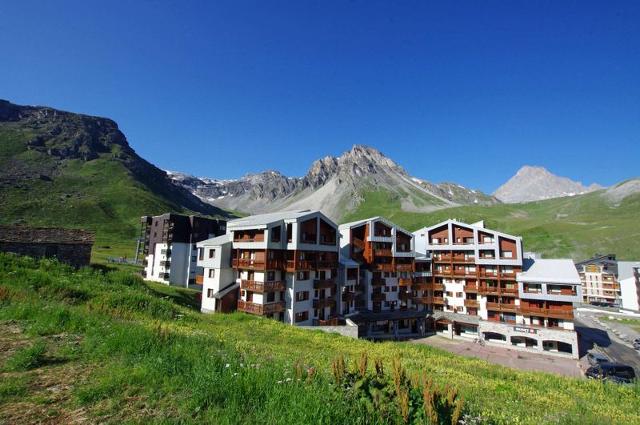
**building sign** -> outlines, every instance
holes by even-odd
[[[537,334],[538,332],[538,330],[536,329],[524,327],[514,326],[514,331],[517,332],[532,334]]]

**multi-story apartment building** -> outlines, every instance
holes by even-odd
[[[636,261],[618,261],[618,281],[620,285],[621,293],[621,307],[629,310],[640,311],[640,262]]]
[[[618,263],[614,254],[609,254],[605,255],[597,255],[590,259],[582,261],[576,264],[582,283],[583,302],[588,303],[606,304],[614,306],[619,306],[621,302],[621,291],[620,284],[617,278],[618,270]]]
[[[337,226],[320,212],[306,210],[256,215],[230,221],[227,226],[226,238],[217,238],[200,243],[202,259],[198,261],[204,286],[202,311],[225,311],[223,298],[230,299],[234,281],[239,287],[238,310],[275,319],[286,323],[298,325],[328,324],[334,322],[338,316],[337,277],[339,269],[349,272],[339,267]]]
[[[451,219],[441,223],[414,231],[416,251],[420,254],[431,255],[433,262],[432,279],[425,292],[426,302],[434,314],[436,331],[449,335],[480,337],[487,341],[508,344],[514,347],[527,348],[550,352],[559,351],[577,357],[577,336],[570,322],[573,316],[572,303],[580,301],[579,278],[570,260],[529,260],[525,262],[521,238],[485,228],[483,222],[468,224]],[[533,288],[539,288],[541,292],[533,294]]]
[[[365,328],[364,335],[370,337],[398,336],[424,333],[426,322],[427,304],[423,295],[424,287],[430,276],[430,260],[425,256],[417,258],[413,246],[413,234],[381,217],[373,217],[367,219],[343,224],[339,226],[340,233],[341,261],[351,272],[352,279],[341,286],[343,294],[340,312]],[[349,282],[358,282],[355,286]]]
[[[224,234],[226,230],[226,221],[195,216],[190,216],[168,213],[157,216],[142,216],[141,221],[141,231],[139,248],[142,254],[144,270],[143,274],[146,279],[168,284],[177,285],[199,289],[200,287],[195,281],[197,257],[196,252],[196,244],[205,239]]]
[[[201,311],[206,313],[215,312],[228,312],[235,311],[237,306],[239,284],[236,278],[236,273],[232,266],[232,234],[227,234],[202,241],[197,243],[197,254],[196,283],[202,286]]]

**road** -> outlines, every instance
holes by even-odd
[[[634,367],[638,376],[640,376],[640,354],[635,350],[624,342],[611,332],[606,329],[594,320],[594,316],[599,315],[596,313],[580,311],[576,313],[574,320],[580,339],[580,355],[581,357],[596,344],[611,360],[615,362],[629,365]]]

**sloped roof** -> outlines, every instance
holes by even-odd
[[[516,280],[526,282],[551,283],[581,284],[580,277],[572,260],[568,259],[525,259],[523,263],[524,272],[518,273]]]
[[[350,228],[359,226],[368,222],[380,221],[391,227],[394,227],[402,232],[407,234],[407,235],[412,237],[413,233],[403,228],[384,217],[380,216],[372,217],[360,220],[344,223],[339,225],[341,228],[348,227]]]
[[[317,210],[300,210],[296,211],[285,211],[254,215],[232,220],[227,223],[227,228],[259,226],[264,226],[281,221],[294,221],[299,219],[299,218],[311,215],[318,214],[322,215],[328,223],[334,223]]]
[[[640,261],[618,261],[618,280],[621,281],[629,278],[634,277],[634,268],[640,268]]]
[[[202,246],[219,246],[232,241],[232,235],[230,234],[224,234],[226,235],[219,236],[202,241],[197,243],[197,245]]]
[[[89,231],[77,229],[52,228],[38,227],[11,226],[0,226],[0,242],[37,244],[40,243],[66,244],[93,244],[95,237],[94,233]]]
[[[446,225],[450,223],[458,225],[462,227],[473,229],[486,233],[490,233],[507,238],[512,239],[522,240],[522,237],[509,234],[495,230],[484,227],[484,220],[482,220],[472,224],[465,223],[454,219],[449,219],[430,226],[424,226],[413,232],[413,234],[424,232]]]

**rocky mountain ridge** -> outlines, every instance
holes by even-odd
[[[367,191],[386,190],[399,198],[407,211],[426,212],[436,209],[465,204],[477,204],[488,205],[498,203],[496,199],[481,192],[451,183],[434,184],[411,176],[398,164],[374,148],[362,145],[354,145],[350,150],[337,157],[329,156],[314,161],[305,175],[301,177],[287,177],[277,171],[271,170],[255,174],[249,174],[237,180],[219,180],[207,178],[199,178],[176,172],[167,171],[175,183],[189,190],[204,201],[220,207],[250,213],[259,213],[294,207],[319,208],[332,217],[338,219],[348,210],[356,206]]]
[[[536,201],[561,197],[573,196],[591,192],[604,188],[596,183],[589,186],[584,186],[581,182],[577,182],[565,177],[561,177],[551,173],[546,168],[537,166],[522,166],[517,173],[504,184],[497,189],[493,194],[496,198],[505,203],[518,203]]]

